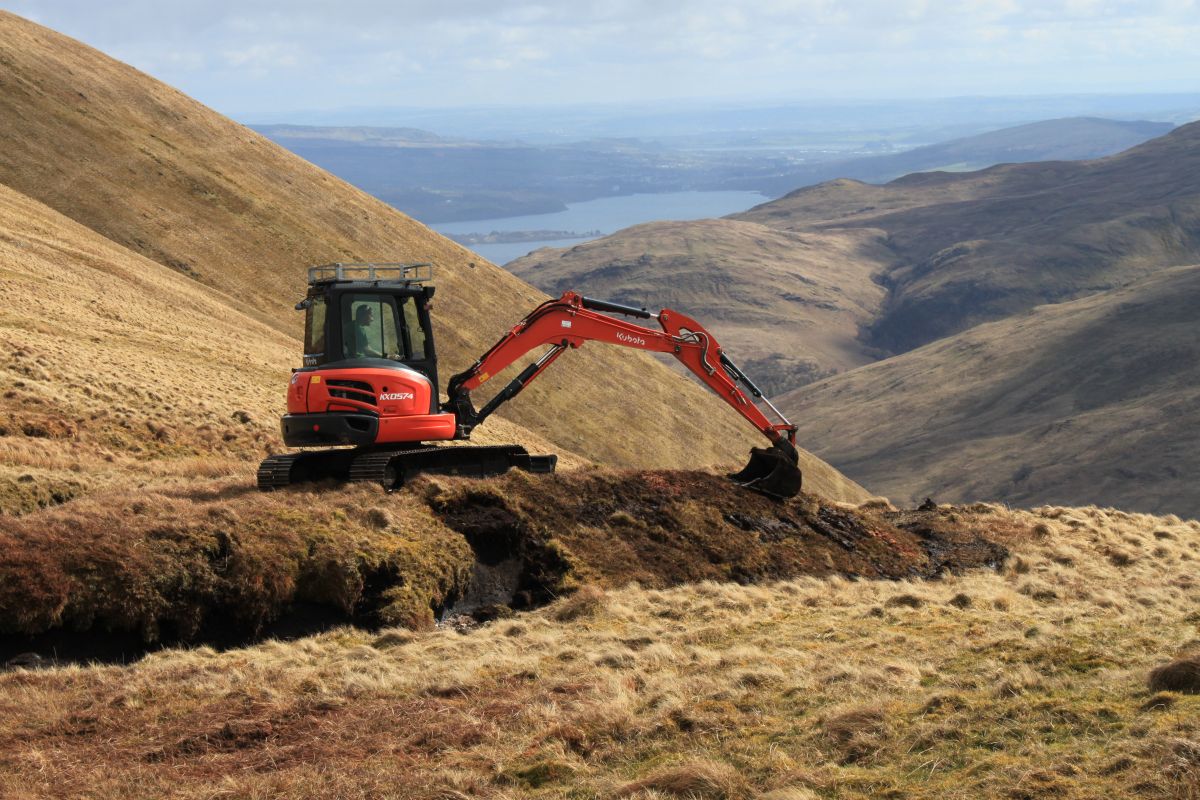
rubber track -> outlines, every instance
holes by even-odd
[[[364,454],[354,459],[350,467],[349,482],[379,482],[389,489],[394,488],[387,483],[394,483],[387,480],[387,472],[394,459],[402,458],[412,453],[425,452],[430,452],[436,448],[424,448],[415,450],[372,452]]]
[[[257,473],[257,485],[260,490],[268,490],[288,486],[291,482],[290,478],[292,469],[295,462],[307,454],[303,453],[276,454],[267,458],[260,464]]]
[[[480,477],[502,474],[513,467],[538,472],[553,472],[556,456],[530,456],[524,448],[516,445],[495,445],[491,446],[433,447],[369,451],[356,455],[346,450],[298,452],[271,456],[262,462],[258,470],[258,487],[264,491],[307,481],[331,478],[355,482],[377,482],[389,490],[397,488],[409,477],[422,473],[439,474],[459,474]],[[297,463],[303,458],[307,461],[303,469],[296,470]]]

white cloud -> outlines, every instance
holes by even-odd
[[[300,53],[294,45],[274,43],[260,43],[237,49],[226,50],[221,53],[227,66],[252,70],[264,74],[276,69],[287,69],[296,67],[300,62]]]
[[[586,5],[542,0],[308,0],[180,0],[168,4],[155,0],[12,0],[11,9],[109,51],[220,108],[234,110],[377,104],[403,96],[411,105],[565,102],[739,95],[777,96],[963,93],[1034,93],[1047,90],[1104,92],[1130,86],[1178,88],[1191,77],[1200,91],[1200,5],[1194,0],[720,0],[610,0]]]

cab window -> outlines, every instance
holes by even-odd
[[[394,298],[386,295],[350,294],[342,297],[343,341],[343,357],[348,359],[363,358],[394,358],[401,357],[398,314]]]
[[[425,331],[421,326],[417,307],[418,299],[414,297],[408,297],[403,300],[404,333],[406,337],[405,346],[407,353],[406,360],[418,361],[427,359],[426,338]]]
[[[314,296],[308,299],[305,327],[305,340],[304,361],[305,365],[316,365],[325,361],[325,336],[326,302],[324,297]]]

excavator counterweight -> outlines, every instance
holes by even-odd
[[[436,441],[468,440],[474,428],[516,395],[566,351],[594,341],[671,354],[771,441],[769,448],[753,448],[749,465],[728,477],[744,487],[781,499],[797,495],[802,483],[794,441],[795,429],[730,359],[713,336],[696,321],[669,308],[654,312],[568,292],[535,308],[471,366],[450,378],[447,385],[448,402],[439,403],[436,353],[429,313],[432,270],[429,264],[331,264],[309,269],[309,292],[296,308],[306,312],[304,366],[294,370],[288,393],[288,412],[280,422],[287,446],[323,448],[270,456],[259,465],[258,486],[265,490],[311,480],[372,481],[393,490],[414,474],[426,472],[480,476],[499,474],[513,467],[538,472],[552,472],[557,456],[532,455],[517,445],[490,447],[430,445]],[[477,411],[470,393],[529,352],[539,348],[547,349]],[[658,321],[660,330],[614,318],[609,313]],[[782,422],[771,423],[754,400],[769,408]]]

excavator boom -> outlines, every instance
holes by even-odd
[[[448,385],[449,403],[457,418],[458,438],[468,438],[472,429],[499,407],[515,396],[566,350],[582,346],[586,341],[597,341],[653,352],[670,353],[771,441],[771,448],[753,448],[750,463],[741,471],[729,476],[738,483],[776,497],[792,497],[800,490],[801,480],[795,443],[795,429],[725,353],[713,335],[694,319],[668,308],[657,312],[590,298],[568,291],[559,298],[541,304],[517,324],[467,370],[452,377]],[[469,393],[532,350],[546,346],[550,347],[479,410],[475,409]],[[640,319],[656,319],[660,330],[615,318],[599,312],[617,313]],[[773,424],[739,385],[772,410],[782,421]]]

